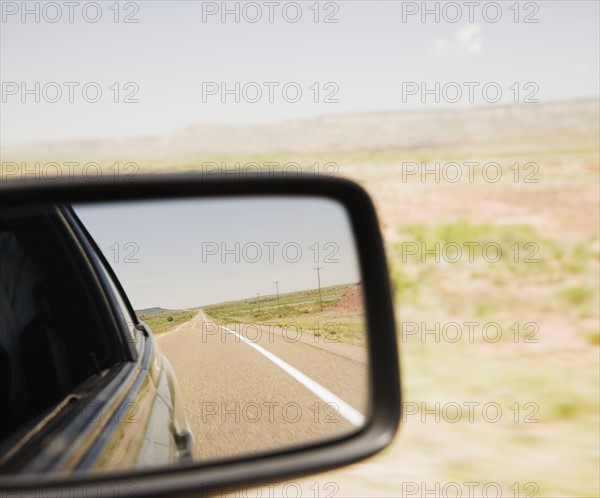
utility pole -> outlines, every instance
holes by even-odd
[[[256,300],[257,305],[256,312],[260,311],[259,310],[259,300],[260,294],[258,293],[256,294],[257,298],[257,302]]]
[[[281,316],[280,313],[280,305],[279,292],[278,287],[279,281],[275,281],[277,297],[277,308],[279,316]]]
[[[324,268],[316,266],[318,267],[313,268],[317,271],[318,280],[319,298],[320,306],[320,310],[323,311],[322,298],[321,293],[320,274],[320,270],[322,270]]]

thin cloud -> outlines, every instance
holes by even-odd
[[[432,54],[442,56],[455,55],[464,56],[475,55],[481,53],[483,48],[481,33],[481,26],[476,24],[471,24],[463,27],[455,32],[451,40],[443,38],[437,38],[433,39]]]
[[[475,23],[471,25],[468,25],[462,28],[455,33],[455,38],[458,44],[459,51],[468,54],[473,54],[480,53],[482,49],[481,31],[481,27]]]
[[[436,55],[444,55],[448,53],[450,46],[449,42],[446,40],[442,38],[436,38],[433,42],[433,53]]]

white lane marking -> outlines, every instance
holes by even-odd
[[[354,425],[359,427],[363,425],[365,421],[365,416],[344,401],[315,381],[267,350],[226,327],[220,326],[225,330],[235,335],[274,363],[296,380],[302,384],[325,402],[337,407],[340,414]]]
[[[157,338],[157,340],[170,334],[178,331],[184,326],[192,322],[193,319],[190,320],[181,324],[175,329],[164,333],[159,335]],[[194,322],[195,324],[197,321],[198,316],[197,314],[196,319]]]

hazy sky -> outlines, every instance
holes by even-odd
[[[187,200],[75,206],[76,211],[114,269],[135,309],[157,306],[178,309],[225,301],[275,294],[275,281],[279,281],[279,293],[317,288],[317,265],[322,268],[320,272],[322,286],[359,281],[360,273],[349,219],[343,207],[334,201],[317,198],[256,198],[213,200]]]
[[[404,98],[403,85],[409,82],[436,84],[475,82],[481,86],[492,81],[502,89],[501,103],[514,100],[513,83],[517,84],[521,101],[534,90],[539,101],[599,96],[599,1],[523,1],[516,10],[512,1],[500,2],[500,15],[484,1],[470,13],[464,2],[454,2],[459,11],[445,6],[449,2],[429,2],[426,8],[439,10],[439,20],[433,13],[422,19],[420,2],[368,1],[321,2],[316,23],[314,1],[299,2],[301,18],[293,24],[297,12],[285,2],[274,8],[272,24],[266,2],[228,2],[228,9],[239,9],[239,23],[231,13],[223,23],[220,12],[209,15],[222,2],[122,2],[116,10],[112,1],[103,2],[99,14],[84,1],[70,13],[64,2],[55,2],[59,9],[38,1],[39,23],[33,13],[22,18],[21,2],[2,2],[1,45],[2,110],[0,126],[2,143],[141,136],[170,133],[198,123],[261,123],[342,112],[410,109],[431,106],[472,105],[466,97],[455,103],[422,103],[418,97]],[[234,88],[255,81],[264,93],[258,103],[221,101],[220,94],[206,95],[207,84],[212,82]],[[35,103],[35,94],[23,95],[21,83],[33,90],[37,81],[40,85],[40,103]],[[295,103],[284,100],[281,88],[289,83],[287,98],[295,99],[294,89],[300,87],[303,96]],[[97,87],[103,92],[96,103],[87,102],[81,94],[84,84],[87,99],[95,101]],[[473,105],[489,105],[477,90]],[[267,82],[274,83],[274,101],[269,103]],[[249,99],[257,97],[253,86],[246,87]],[[69,102],[69,88],[73,89],[73,103]],[[127,16],[138,23],[123,23]],[[326,16],[338,23],[323,23]],[[261,19],[250,23],[260,11]],[[26,3],[35,12],[35,2]]]

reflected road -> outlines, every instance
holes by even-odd
[[[326,343],[310,334],[306,336],[291,335],[274,328],[237,325],[218,326],[201,311],[196,316],[173,331],[157,336],[156,342],[173,366],[183,396],[187,419],[195,438],[197,459],[204,461],[284,448],[331,438],[356,430],[367,410],[368,378],[366,351],[361,347],[338,343]]]

